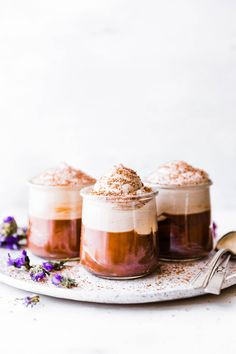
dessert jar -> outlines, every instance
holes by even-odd
[[[83,198],[82,223],[81,248],[80,252],[82,265],[89,271],[98,276],[111,279],[123,279],[138,278],[150,273],[156,269],[158,264],[158,245],[155,197],[158,192],[152,192],[123,199],[115,197],[100,196],[91,194],[91,187],[82,189],[81,194]]]
[[[38,256],[51,259],[58,259],[78,257],[80,248],[81,222],[82,200],[80,193],[81,188],[74,186],[57,186],[39,185],[32,182],[29,183],[29,221],[28,246],[31,251]]]
[[[212,250],[213,244],[211,229],[211,211],[210,192],[211,180],[208,183],[190,186],[157,186],[159,192],[157,198],[157,209],[159,236],[160,254],[160,258],[166,260],[192,260],[199,259],[207,255]]]

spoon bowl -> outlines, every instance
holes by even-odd
[[[215,249],[217,250],[224,249],[231,253],[231,255],[235,257],[236,255],[236,231],[231,231],[221,237],[217,242]]]

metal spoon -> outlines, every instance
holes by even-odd
[[[214,256],[205,266],[201,272],[199,272],[192,282],[194,288],[204,288],[206,292],[214,294],[220,294],[220,293],[225,276],[226,275],[227,267],[231,255],[236,256],[236,231],[232,231],[224,235],[217,243],[215,247],[218,251]],[[224,257],[223,262],[222,259],[223,255]]]
[[[214,274],[209,281],[207,286],[205,289],[206,292],[218,295],[220,294],[223,283],[226,275],[228,263],[232,255],[234,258],[236,255],[236,231],[231,231],[219,239],[216,245],[216,250],[225,250],[226,252],[224,256],[222,257],[224,258],[217,268]]]
[[[234,256],[236,256],[236,231],[232,231],[230,232],[229,232],[220,238],[217,243],[215,248],[216,250],[225,249],[229,252]]]
[[[232,254],[227,253],[225,257],[225,254],[223,257],[225,258],[221,262],[217,267],[215,271],[211,277],[207,285],[204,290],[207,293],[216,294],[214,295],[219,295],[221,291],[222,287],[226,274],[228,265],[231,255]]]

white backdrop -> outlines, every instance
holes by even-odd
[[[0,185],[0,212],[4,213],[14,207],[27,207],[27,179],[47,168],[55,165],[61,161],[66,161],[97,177],[114,163],[123,162],[136,169],[144,176],[159,164],[172,159],[183,159],[208,171],[214,181],[213,198],[215,209],[236,207],[236,15],[236,2],[232,0],[171,0],[167,1],[147,0],[70,0],[65,1],[57,0],[26,1],[0,0],[0,154],[1,162]]]

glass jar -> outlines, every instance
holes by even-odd
[[[211,229],[211,215],[210,188],[211,182],[201,185],[179,187],[175,186],[171,187],[158,186],[157,207],[160,253],[160,258],[166,260],[192,260],[199,259],[207,255],[212,250],[213,244]]]
[[[152,272],[157,268],[158,262],[158,244],[157,231],[156,208],[155,197],[158,192],[152,192],[126,199],[118,199],[110,197],[99,196],[91,194],[91,187],[82,189],[81,193],[83,200],[82,221],[81,250],[81,263],[87,270],[98,276],[111,279],[128,279],[141,277]]]
[[[79,256],[80,245],[81,225],[82,199],[80,195],[81,187],[61,186],[52,186],[40,185],[30,182],[29,195],[29,221],[28,246],[31,251],[38,256],[45,258],[54,259],[73,258]]]

